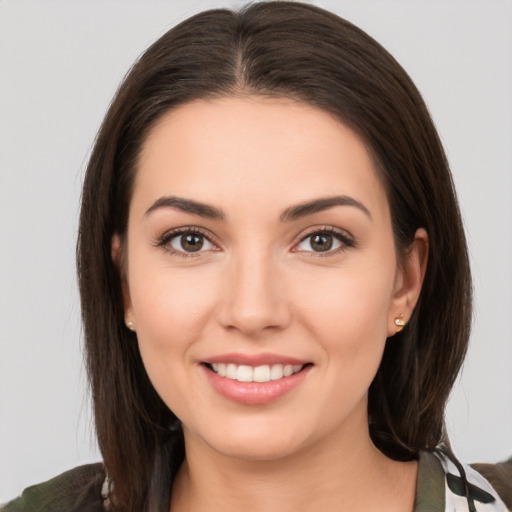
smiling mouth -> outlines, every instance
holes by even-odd
[[[294,365],[289,364],[285,365],[281,364],[253,366],[245,365],[239,365],[232,363],[205,363],[207,368],[221,377],[241,382],[251,382],[262,383],[279,380],[293,375],[301,371],[306,367],[311,365],[311,363]]]

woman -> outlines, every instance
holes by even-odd
[[[393,58],[358,28],[313,6],[282,2],[253,5],[238,13],[212,11],[190,18],[157,41],[135,65],[115,97],[96,141],[84,185],[78,248],[78,263],[87,354],[98,437],[107,475],[102,466],[81,467],[47,487],[35,488],[5,510],[36,502],[36,495],[64,487],[53,500],[75,510],[203,510],[253,508],[423,510],[506,510],[489,483],[453,458],[444,431],[443,408],[466,351],[470,320],[471,290],[468,259],[459,211],[444,153],[420,94]]]

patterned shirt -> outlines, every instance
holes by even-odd
[[[447,458],[439,449],[433,452],[420,452],[418,470],[418,477],[414,512],[505,512],[509,510],[496,491],[486,479],[472,467],[464,465],[458,466]],[[29,487],[17,498],[0,508],[0,512],[106,512],[108,508],[108,499],[105,495],[105,490],[108,486],[103,465],[99,463],[80,466],[41,484]],[[508,494],[512,489],[512,476],[508,472],[504,476],[500,473],[502,489],[506,489]],[[169,500],[159,508],[167,512]],[[493,465],[488,465],[489,475],[493,475]]]

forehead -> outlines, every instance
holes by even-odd
[[[364,143],[356,133],[329,113],[307,104],[289,99],[267,98],[250,96],[221,98],[210,100],[197,100],[168,111],[150,131],[143,145],[138,164],[134,194],[144,195],[148,202],[166,194],[179,195],[209,202],[213,200],[224,201],[233,196],[260,202],[260,206],[299,202],[314,197],[344,194],[380,207],[382,211],[387,211],[387,201],[372,159]]]

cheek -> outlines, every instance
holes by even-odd
[[[216,287],[212,281],[213,276],[208,276],[197,269],[184,269],[178,270],[141,264],[138,269],[134,268],[130,278],[130,292],[135,319],[140,350],[148,372],[160,368],[164,371],[188,355],[188,350],[203,334],[215,302]]]
[[[356,339],[362,340],[371,333],[380,338],[386,339],[388,313],[390,307],[393,289],[394,276],[393,272],[384,272],[376,266],[367,266],[358,268],[354,267],[332,270],[324,276],[317,275],[315,280],[303,279],[301,286],[296,288],[297,298],[295,302],[302,312],[298,315],[317,329],[321,329],[327,339]]]
[[[186,418],[190,403],[195,403],[200,397],[194,395],[194,388],[190,386],[190,379],[195,378],[193,371],[195,366],[194,349],[198,341],[204,338],[207,323],[215,302],[215,288],[201,272],[185,271],[178,272],[163,268],[146,267],[142,272],[133,272],[130,289],[135,317],[139,349],[148,376],[158,394],[171,410],[180,417]]]
[[[355,268],[338,279],[332,279],[323,286],[317,288],[317,301],[309,302],[309,313],[302,316],[310,320],[309,328],[323,352],[326,371],[324,375],[326,388],[332,390],[321,400],[334,421],[347,417],[350,411],[365,400],[370,386],[380,365],[387,338],[387,314],[390,303],[391,289],[391,280],[380,272],[373,272],[367,267],[363,280]]]
[[[387,337],[388,315],[393,290],[394,272],[383,272],[381,266],[377,264],[338,269],[324,279],[318,279],[314,282],[305,282],[296,303],[301,305],[301,311],[298,315],[321,348],[329,371],[328,376],[332,386],[351,396],[345,400],[363,398],[380,364]]]

